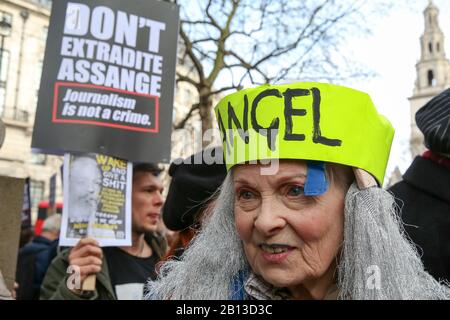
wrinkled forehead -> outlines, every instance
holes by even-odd
[[[232,170],[233,182],[242,178],[251,179],[259,179],[263,177],[270,179],[274,179],[288,177],[293,175],[298,176],[302,176],[306,178],[308,170],[307,169],[307,162],[303,160],[282,160],[284,159],[278,160],[277,158],[276,163],[267,164],[255,163],[241,164],[234,166]],[[269,173],[266,169],[272,166],[274,168],[274,164],[278,167]]]

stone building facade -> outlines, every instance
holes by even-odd
[[[0,5],[0,116],[6,128],[5,140],[0,152],[0,175],[20,178],[31,177],[31,195],[34,212],[35,212],[38,201],[48,198],[50,177],[56,173],[58,190],[61,190],[60,168],[62,161],[59,157],[31,153],[31,139],[43,61],[50,14],[51,0],[2,0]],[[62,192],[58,192],[59,199]]]

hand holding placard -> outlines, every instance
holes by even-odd
[[[76,266],[79,271],[80,281],[82,284],[82,288],[68,288],[76,294],[81,294],[81,289],[85,291],[95,291],[95,275],[100,272],[102,267],[102,261],[103,253],[96,240],[89,238],[83,238],[72,249],[69,256],[69,266]]]

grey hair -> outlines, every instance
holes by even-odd
[[[61,224],[61,215],[59,214],[54,214],[47,218],[46,218],[43,224],[42,231],[56,232],[60,232]]]
[[[238,272],[246,267],[246,260],[241,242],[236,232],[234,220],[234,191],[231,172],[229,172],[223,184],[212,214],[207,217],[200,232],[193,240],[182,256],[182,260],[170,260],[164,263],[161,267],[158,281],[147,283],[146,298],[159,299],[192,299],[207,300],[230,299],[230,284],[233,278]]]
[[[446,284],[438,282],[429,274],[425,270],[414,244],[409,240],[405,232],[395,204],[394,198],[388,191],[375,187],[359,190],[354,182],[346,194],[345,204],[344,241],[338,267],[338,286],[341,299],[369,299],[373,300],[386,299],[450,299],[450,289]]]
[[[439,283],[425,271],[416,250],[402,231],[401,223],[395,212],[394,199],[390,193],[379,188],[359,190],[354,182],[346,194],[345,207],[344,240],[340,256],[338,256],[338,286],[340,299],[450,299],[449,287]],[[231,284],[237,273],[249,267],[241,242],[237,235],[234,220],[234,193],[231,170],[223,184],[212,215],[205,222],[202,229],[182,256],[182,261],[170,260],[162,265],[158,279],[154,282],[147,283],[145,299],[229,299],[232,294]],[[371,277],[379,275],[379,281],[371,284]],[[375,275],[371,274],[372,270],[379,272]]]

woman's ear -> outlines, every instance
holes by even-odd
[[[371,174],[364,170],[359,168],[354,167],[353,170],[356,180],[359,189],[361,190],[366,189],[372,187],[377,187],[378,185],[375,179]]]

